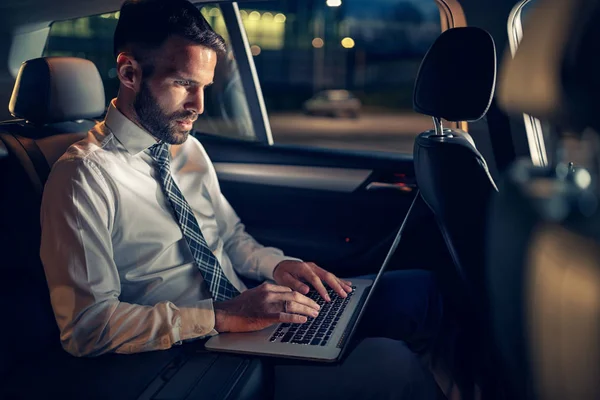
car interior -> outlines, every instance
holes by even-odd
[[[305,260],[310,260],[343,278],[378,272],[401,224],[406,226],[388,269],[424,269],[432,271],[439,282],[448,316],[460,326],[451,378],[429,364],[439,384],[439,399],[595,399],[600,397],[600,222],[600,133],[594,105],[600,85],[594,62],[600,46],[595,16],[600,16],[599,0],[423,0],[437,3],[441,30],[420,61],[413,83],[412,109],[431,122],[428,130],[411,132],[411,153],[332,148],[280,143],[274,138],[254,59],[260,52],[250,42],[241,15],[247,1],[191,1],[201,7],[217,8],[227,33],[229,58],[218,62],[214,86],[206,97],[215,102],[198,121],[194,132],[214,163],[222,191],[256,240]],[[273,399],[273,367],[269,358],[208,352],[200,340],[160,351],[129,355],[109,354],[91,358],[75,358],[62,349],[39,254],[41,195],[52,166],[70,145],[86,137],[88,131],[103,118],[115,82],[105,80],[105,66],[76,54],[48,54],[53,23],[118,12],[121,0],[1,0],[0,5],[0,106],[0,210],[0,263],[3,311],[0,333],[0,398],[247,399]],[[333,122],[316,119],[315,125]]]

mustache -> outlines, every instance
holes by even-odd
[[[192,111],[183,111],[181,112],[177,112],[171,115],[171,120],[184,120],[188,119],[193,121],[192,122],[196,121],[197,117],[198,119],[198,114]]]

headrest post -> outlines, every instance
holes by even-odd
[[[441,118],[437,117],[432,117],[434,123],[435,129],[435,136],[442,136],[444,135],[442,122]]]

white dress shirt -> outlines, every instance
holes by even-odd
[[[90,131],[87,138],[71,146],[54,166],[45,187],[41,211],[41,256],[49,287],[52,305],[60,331],[63,347],[74,356],[97,355],[107,352],[131,353],[168,348],[185,340],[216,334],[213,303],[200,271],[195,265],[190,250],[161,187],[159,174],[148,148],[157,142],[154,138],[123,115],[112,102],[104,121]],[[227,277],[240,292],[247,289],[237,274],[257,280],[272,279],[275,266],[286,258],[280,250],[260,245],[245,231],[244,226],[221,192],[214,168],[202,145],[191,135],[184,144],[171,147],[171,170],[173,178],[193,210],[208,245],[219,261]]]

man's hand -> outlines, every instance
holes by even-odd
[[[320,308],[318,304],[305,296],[287,287],[266,283],[259,286],[245,291],[235,298],[222,302],[214,302],[215,316],[215,331],[220,332],[247,332],[260,330],[278,322],[293,323],[304,323],[308,320],[306,316],[316,317]]]
[[[344,298],[352,291],[351,282],[340,279],[331,273],[324,270],[313,263],[308,263],[290,260],[279,262],[274,271],[274,279],[278,285],[286,286],[303,294],[307,294],[310,289],[306,282],[313,286],[322,297],[329,302],[331,300],[323,283],[324,282],[339,295]]]

